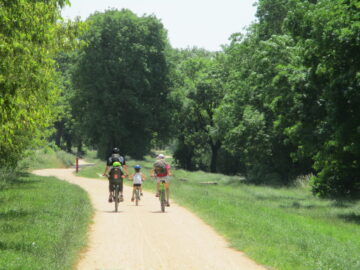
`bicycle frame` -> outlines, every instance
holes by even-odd
[[[138,206],[138,202],[140,199],[140,188],[139,186],[135,186],[133,192],[133,197],[135,197],[135,202],[136,206]]]
[[[112,194],[113,196],[113,200],[115,203],[115,212],[118,212],[118,206],[120,199],[119,195],[120,191],[120,184],[118,183],[114,183],[112,184],[113,188]]]
[[[120,185],[124,184],[122,183],[123,179],[120,180],[122,181],[117,180],[117,182],[113,182],[111,183],[112,187],[111,195],[112,195],[113,200],[115,203],[115,212],[118,212],[118,206],[120,199],[119,195],[120,191]],[[105,176],[107,177],[110,182],[109,175],[110,174],[107,174],[103,176]]]

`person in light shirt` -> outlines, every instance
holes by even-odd
[[[139,165],[135,165],[134,167],[135,173],[129,177],[133,180],[133,189],[131,201],[133,202],[134,200],[135,190],[137,187],[140,191],[140,195],[143,196],[142,189],[142,182],[146,179],[144,174],[140,172],[141,168],[141,166]]]

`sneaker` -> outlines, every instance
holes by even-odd
[[[131,202],[134,202],[134,198],[131,198]]]
[[[166,204],[167,207],[170,207],[170,203],[168,201]]]

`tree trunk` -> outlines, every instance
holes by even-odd
[[[60,149],[61,147],[61,138],[63,134],[63,126],[64,126],[62,121],[58,121],[57,123],[56,121],[54,125],[56,130],[55,139],[55,143]]]
[[[71,136],[67,136],[66,141],[66,151],[69,153],[73,152],[72,151],[72,141],[70,137]]]
[[[80,139],[77,145],[77,154],[78,156],[82,156],[84,153],[83,152],[82,145],[83,147],[82,142]]]
[[[217,160],[218,152],[221,146],[221,145],[220,141],[216,141],[215,145],[211,140],[210,144],[212,153],[211,155],[211,159],[210,170],[212,173],[216,173],[217,171]]]

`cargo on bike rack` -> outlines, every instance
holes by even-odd
[[[118,205],[120,201],[120,192],[122,192],[123,186],[123,177],[122,177],[124,174],[120,162],[119,164],[115,164],[118,162],[114,162],[113,166],[111,169],[109,173],[109,177],[110,185],[113,196],[113,200],[115,203],[115,212],[119,211],[118,210]]]

